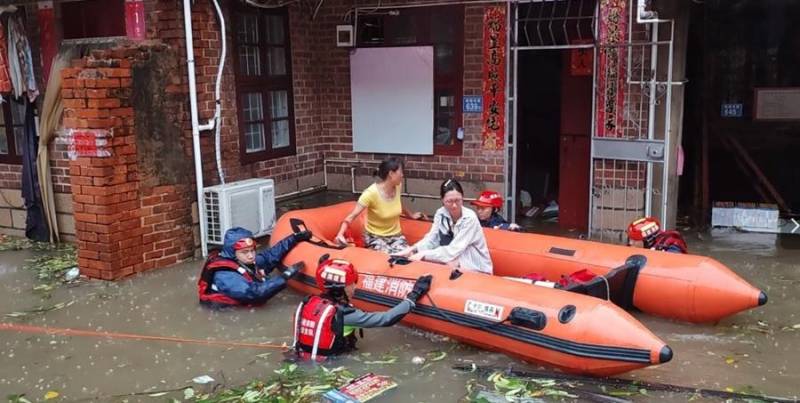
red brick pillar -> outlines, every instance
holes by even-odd
[[[62,94],[64,106],[64,125],[73,159],[70,163],[71,182],[78,251],[78,264],[84,274],[101,279],[113,279],[134,273],[136,266],[142,264],[142,236],[141,213],[139,209],[136,150],[133,132],[133,110],[130,103],[131,70],[129,60],[106,59],[99,53],[100,58],[88,58],[75,62],[73,67],[62,71]]]
[[[71,156],[70,171],[78,252],[78,263],[82,273],[94,278],[115,279],[145,270],[167,266],[193,256],[194,246],[191,206],[193,196],[192,179],[183,168],[192,158],[183,154],[182,132],[173,128],[180,118],[185,93],[166,97],[159,80],[175,71],[180,71],[174,64],[174,58],[152,55],[158,52],[166,52],[162,45],[153,49],[142,46],[92,52],[92,56],[73,62],[73,67],[62,71],[62,88],[65,136]]]

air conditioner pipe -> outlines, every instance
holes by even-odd
[[[224,16],[217,0],[212,0],[218,17],[220,26],[221,52],[215,86],[215,113],[213,119],[215,130],[215,151],[217,167],[220,184],[225,184],[224,173],[223,175],[221,152],[221,95],[220,97],[222,75],[224,67],[226,54],[226,28]]]

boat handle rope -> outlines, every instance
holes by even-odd
[[[338,245],[330,244],[326,242],[312,233],[312,239],[306,241],[313,244],[324,248],[340,250],[345,249],[348,245]],[[294,235],[307,229],[307,227],[303,220],[296,218],[290,218],[289,222]],[[313,239],[316,238],[316,240]]]

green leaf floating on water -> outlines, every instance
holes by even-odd
[[[438,361],[442,360],[447,357],[447,353],[443,351],[432,351],[428,353],[427,352],[426,357],[427,361],[432,362]]]
[[[393,364],[397,362],[398,358],[397,356],[386,354],[388,355],[384,355],[378,360],[368,361],[364,361],[365,364]]]

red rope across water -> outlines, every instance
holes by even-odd
[[[85,330],[18,324],[0,322],[0,331],[14,331],[22,333],[30,333],[68,336],[101,337],[115,339],[140,340],[143,341],[158,341],[195,344],[214,346],[273,349],[279,349],[288,350],[289,346],[265,343],[254,343],[193,339],[174,337],[112,332]]]

